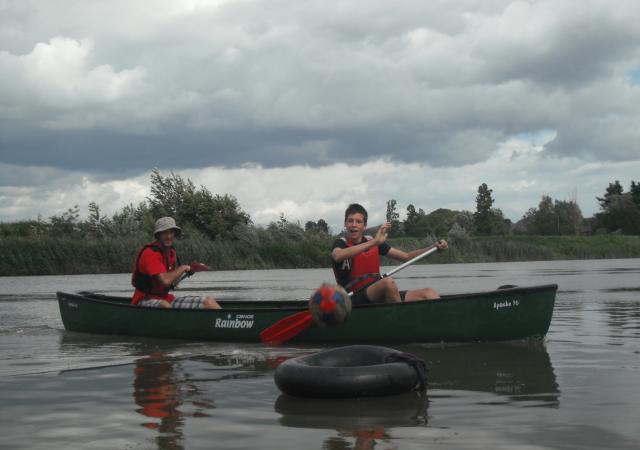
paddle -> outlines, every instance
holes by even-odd
[[[191,268],[192,269],[188,272],[183,273],[178,280],[174,283],[173,284],[174,288],[178,286],[178,284],[195,273],[198,272],[207,271],[211,270],[210,267],[202,263],[197,262],[193,262],[189,264]]]
[[[273,324],[266,328],[260,333],[261,341],[266,344],[277,345],[284,343],[309,327],[313,322],[311,314],[308,310],[305,310],[286,317]],[[401,270],[423,258],[436,252],[438,249],[435,245],[434,247],[396,267],[373,282],[372,284],[382,279],[393,275]],[[353,292],[347,293],[351,297]]]

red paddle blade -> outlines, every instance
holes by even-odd
[[[190,264],[191,270],[191,272],[195,272],[208,271],[210,270],[209,266],[206,265],[198,262],[193,262]]]
[[[278,345],[283,343],[294,337],[309,327],[313,321],[310,312],[305,310],[282,319],[270,326],[264,329],[260,334],[262,342],[268,344]]]

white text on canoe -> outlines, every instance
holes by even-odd
[[[228,328],[239,329],[252,328],[254,323],[254,318],[253,314],[239,314],[234,317],[230,314],[228,314],[226,319],[218,318],[215,321],[214,328]]]

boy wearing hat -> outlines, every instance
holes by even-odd
[[[181,228],[177,226],[175,220],[170,217],[162,217],[156,221],[154,231],[155,241],[144,246],[138,253],[136,259],[132,276],[132,285],[136,288],[132,300],[133,304],[142,306],[167,308],[210,309],[220,309],[220,306],[213,297],[188,296],[176,297],[170,293],[184,275],[191,272],[191,265],[180,265],[178,259],[176,251],[173,245],[175,238],[181,233]]]

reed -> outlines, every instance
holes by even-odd
[[[136,251],[146,242],[143,236],[91,238],[40,236],[36,237],[0,237],[4,257],[0,261],[0,270],[3,275],[47,275],[131,272]],[[214,270],[227,270],[330,267],[331,261],[329,255],[333,238],[325,234],[306,233],[290,235],[274,230],[261,229],[243,239],[231,240],[210,240],[201,236],[193,235],[180,240],[176,243],[182,262],[201,261],[211,265]],[[452,240],[449,250],[426,259],[424,263],[462,263],[542,260],[640,258],[640,236],[610,235],[592,236],[521,236],[477,237]],[[425,247],[434,243],[435,237],[411,238],[404,237],[390,240],[392,246],[406,250]],[[396,264],[388,260],[383,260],[383,264]]]

